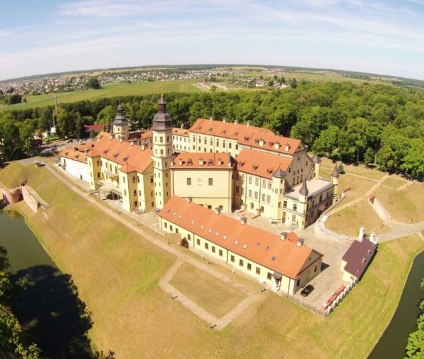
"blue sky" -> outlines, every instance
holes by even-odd
[[[142,0],[23,0],[19,1],[4,1],[1,7],[0,36],[0,80],[36,74],[87,69],[120,67],[141,65],[223,63],[280,65],[351,70],[415,78],[424,80],[424,0],[383,1],[373,0],[166,0],[159,1]]]

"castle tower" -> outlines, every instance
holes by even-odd
[[[113,122],[112,123],[112,131],[115,138],[120,139],[126,140],[128,138],[129,130],[129,125],[128,121],[123,112],[123,108],[120,103],[117,107],[117,113]]]
[[[339,174],[337,168],[337,164],[336,164],[333,171],[331,175],[331,181],[334,186],[333,195],[333,205],[336,201],[338,189],[338,184]]]
[[[307,187],[306,180],[304,180],[302,184],[302,186],[299,191],[299,195],[298,212],[302,214],[302,218],[300,223],[297,224],[300,229],[304,229],[306,225],[305,222],[307,207],[307,203],[309,191]]]
[[[156,208],[162,208],[166,203],[170,197],[171,193],[171,188],[170,167],[173,159],[172,144],[172,118],[166,111],[166,103],[161,96],[161,98],[158,103],[158,110],[153,119],[152,131],[153,133],[153,153],[152,157],[154,170],[155,198],[155,202]]]
[[[272,173],[272,184],[271,207],[271,222],[277,222],[281,221],[282,217],[283,217],[283,223],[285,219],[282,213],[282,204],[285,188],[285,180],[286,174],[280,167]]]
[[[319,179],[320,177],[320,168],[322,160],[321,159],[318,155],[315,154],[312,159],[312,161],[314,164],[314,177],[315,179]]]

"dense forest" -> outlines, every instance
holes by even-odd
[[[166,94],[165,99],[168,103],[168,112],[173,116],[174,126],[189,127],[198,117],[209,118],[248,121],[253,125],[268,128],[279,134],[301,139],[312,151],[346,163],[361,163],[378,166],[382,171],[402,172],[415,177],[424,176],[424,91],[420,89],[408,89],[385,85],[355,84],[349,82],[335,83],[331,82],[315,83],[300,81],[290,88],[268,91],[254,91],[199,93],[192,94],[174,93]],[[145,96],[130,96],[119,98],[106,98],[59,105],[57,116],[57,131],[60,136],[75,138],[85,137],[83,124],[103,123],[110,124],[114,117],[117,104],[121,102],[130,121],[132,129],[149,128],[156,110],[158,95]],[[31,152],[31,134],[46,131],[51,126],[54,107],[50,107],[16,110],[0,113],[0,137],[3,141],[2,153],[6,160],[16,159]]]

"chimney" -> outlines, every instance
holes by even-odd
[[[184,124],[181,124],[181,127],[179,128],[183,129],[184,128]]]
[[[245,225],[247,222],[247,218],[245,217],[241,217],[240,219],[240,223],[243,225]]]
[[[212,115],[210,118],[210,121],[213,121],[214,119]]]
[[[88,153],[88,149],[86,149],[88,148],[84,149],[84,153],[87,154]]]
[[[362,226],[359,231],[358,240],[361,241],[363,240],[365,233],[365,228],[366,227]]]
[[[112,133],[110,135],[110,139],[111,141],[114,137]]]
[[[218,158],[218,165],[221,166],[223,161],[222,160],[221,158]]]
[[[203,166],[204,164],[204,160],[202,156],[200,159],[199,157],[199,165]]]
[[[141,146],[141,150],[144,151],[145,149],[145,143],[142,143]]]
[[[301,247],[303,244],[303,242],[304,240],[300,238],[297,240],[296,246],[297,244],[297,247]]]
[[[182,166],[183,162],[182,158],[179,158],[179,165]]]
[[[133,138],[131,141],[131,146],[134,146],[134,142],[135,142]]]
[[[187,203],[192,203],[192,197],[190,196],[186,198]]]
[[[274,144],[274,148],[278,150],[280,148],[280,144],[277,140]]]
[[[375,244],[377,244],[377,238],[375,232],[372,232],[370,235],[370,241]]]
[[[246,126],[249,127],[250,127],[250,121],[247,121]]]
[[[237,118],[234,122],[235,126],[236,125],[238,124],[238,120]]]
[[[290,146],[289,143],[286,143],[285,147],[285,151],[288,152],[290,150]]]
[[[283,242],[287,237],[287,232],[281,232],[280,237],[280,238]]]
[[[228,120],[224,117],[222,121],[224,123],[228,122],[226,121]]]
[[[216,207],[215,210],[215,212],[217,215],[221,213],[221,208],[220,207]]]
[[[73,151],[74,153],[77,149],[77,147],[75,146],[73,146]]]

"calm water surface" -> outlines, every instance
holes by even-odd
[[[409,333],[416,330],[416,321],[420,312],[418,306],[424,296],[423,290],[421,289],[420,285],[424,277],[424,252],[423,252],[415,258],[414,263],[404,288],[399,305],[391,322],[378,343],[368,358],[369,359],[401,359],[405,357],[405,350]]]
[[[28,328],[43,351],[43,357],[52,359],[61,358],[93,358],[89,343],[84,335],[90,325],[80,319],[81,307],[69,284],[70,276],[61,272],[56,266],[27,225],[23,217],[17,212],[0,212],[0,246],[6,247],[11,266],[10,271],[15,279],[25,277],[28,281],[28,285],[23,294],[22,298],[13,305],[13,309],[23,326]]]

